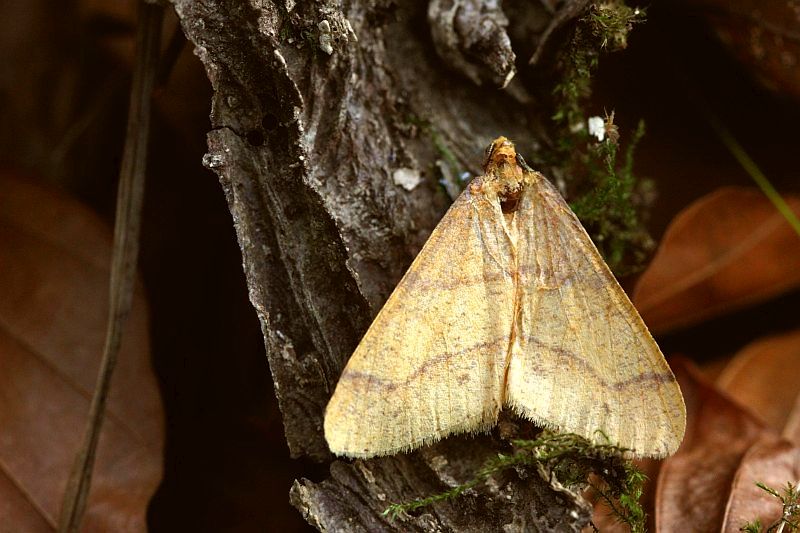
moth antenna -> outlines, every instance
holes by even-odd
[[[495,148],[498,142],[495,140],[485,148],[485,157],[483,162],[482,167],[485,172],[490,161]]]
[[[516,155],[516,160],[517,162],[523,170],[530,172],[534,172],[534,169],[528,165],[522,156],[518,152]]]

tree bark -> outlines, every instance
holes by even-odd
[[[214,90],[206,165],[219,175],[235,223],[252,302],[261,321],[268,357],[291,454],[332,461],[322,434],[323,411],[345,363],[371,321],[451,201],[461,177],[477,175],[484,146],[501,133],[516,140],[522,153],[530,152],[545,139],[537,125],[540,112],[519,73],[504,90],[498,89],[514,76],[515,54],[524,65],[540,45],[539,36],[552,34],[558,14],[548,11],[549,2],[506,2],[504,14],[497,2],[473,0],[396,1],[172,0],[184,30],[204,64]],[[591,515],[587,505],[570,492],[553,486],[535,471],[511,471],[453,501],[436,504],[417,515],[390,520],[381,514],[388,504],[428,495],[470,479],[486,458],[509,448],[498,436],[456,437],[414,453],[355,462],[333,461],[330,478],[322,482],[296,481],[290,499],[312,525],[324,531],[579,531]]]

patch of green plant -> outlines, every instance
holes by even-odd
[[[644,533],[646,529],[646,520],[647,516],[640,502],[644,489],[644,485],[647,479],[646,475],[635,467],[630,461],[624,461],[622,467],[624,481],[618,484],[608,484],[605,479],[600,480],[606,483],[604,487],[593,483],[591,486],[609,509],[614,517],[619,521],[629,526],[631,533]]]
[[[629,450],[610,444],[594,444],[579,435],[558,433],[544,429],[535,440],[512,440],[513,454],[500,454],[488,460],[469,481],[437,494],[408,502],[391,504],[382,514],[393,519],[402,514],[429,506],[435,503],[456,498],[468,490],[476,487],[495,475],[520,466],[542,467],[549,476],[568,488],[582,490],[590,486],[609,508],[611,513],[620,521],[629,525],[633,533],[644,532],[646,515],[639,502],[646,477],[623,455]],[[594,474],[593,480],[589,481],[590,474]]]
[[[759,518],[742,526],[739,530],[748,533],[762,533],[762,531],[769,533],[781,531],[796,531],[800,530],[800,491],[798,491],[798,487],[790,482],[779,491],[768,486],[760,482],[756,482],[756,485],[763,490],[781,501],[783,508],[781,518],[764,530]]]
[[[445,141],[442,135],[433,125],[430,121],[413,115],[406,116],[406,122],[411,125],[418,127],[425,134],[429,136],[433,145],[440,156],[435,169],[441,176],[439,183],[451,199],[455,199],[467,183],[462,177],[468,174],[463,169],[455,155]]]
[[[596,70],[602,53],[621,50],[627,47],[627,37],[634,24],[645,21],[645,13],[642,9],[630,7],[620,0],[593,3],[588,7],[586,13],[578,20],[572,37],[559,63],[561,80],[554,89],[555,109],[553,120],[570,130],[574,130],[584,125],[586,118],[583,108],[584,101],[591,95],[592,76]],[[563,139],[568,144],[570,139]]]
[[[585,151],[575,155],[573,164],[578,163],[583,169],[582,191],[569,205],[587,228],[600,252],[614,272],[619,275],[629,274],[641,268],[653,246],[653,241],[641,222],[636,206],[635,195],[640,184],[633,172],[634,151],[645,133],[645,124],[641,120],[624,149],[620,149],[618,128],[613,123],[613,114],[605,119],[605,138],[601,141],[590,144]]]
[[[759,519],[755,519],[755,520],[746,524],[739,529],[746,533],[762,533],[762,527],[761,523]]]
[[[570,177],[575,190],[568,191],[573,199],[571,207],[584,224],[607,263],[616,274],[621,275],[637,271],[641,268],[653,246],[652,240],[641,222],[637,209],[639,188],[644,183],[633,175],[633,157],[635,148],[645,133],[645,124],[641,121],[623,150],[619,145],[620,136],[617,126],[613,122],[613,113],[605,118],[604,127],[589,130],[589,115],[585,109],[586,102],[591,94],[592,77],[597,68],[602,53],[624,49],[627,45],[627,37],[634,24],[644,21],[644,10],[626,6],[621,0],[593,3],[577,22],[574,32],[559,62],[561,80],[553,90],[555,149],[543,163],[559,170]]]

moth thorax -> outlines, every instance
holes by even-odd
[[[516,212],[519,207],[519,205],[523,190],[521,184],[518,184],[517,188],[501,190],[498,195],[502,212],[505,214],[510,214]]]
[[[496,170],[496,191],[502,212],[506,214],[513,213],[519,208],[520,200],[524,190],[524,176],[519,166],[515,163],[511,165],[506,165]]]

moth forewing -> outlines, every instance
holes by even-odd
[[[508,239],[484,238],[487,221],[496,207],[481,196],[474,197],[466,190],[456,201],[439,224],[368,330],[344,370],[326,411],[325,435],[332,452],[342,455],[361,457],[390,454],[415,448],[454,433],[484,429],[494,425],[502,403],[504,372],[502,361],[508,347],[512,307]]]
[[[508,401],[521,415],[568,432],[577,433],[594,442],[611,443],[631,449],[639,456],[662,457],[675,451],[682,440],[685,427],[685,409],[679,387],[661,352],[635,309],[604,262],[580,223],[556,190],[543,176],[537,174],[521,202],[517,220],[521,297],[519,329],[508,373]]]

